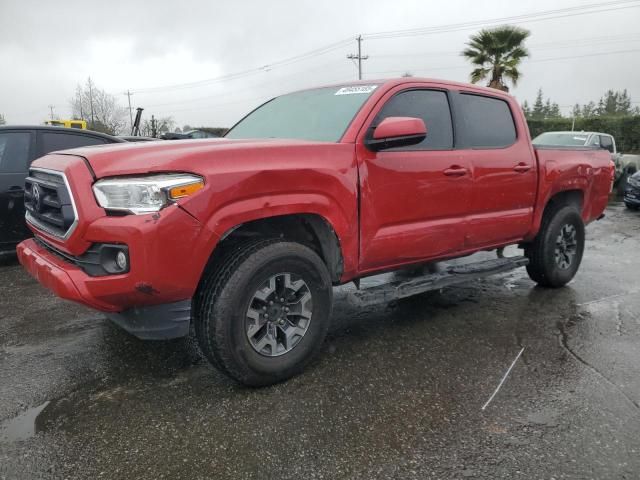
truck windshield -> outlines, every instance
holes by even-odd
[[[248,138],[280,138],[335,142],[341,138],[354,116],[378,85],[353,85],[314,89],[289,94],[277,97],[256,109],[232,128],[224,137],[233,139]]]
[[[548,133],[543,133],[536,137],[532,142],[534,145],[549,146],[585,146],[588,138],[588,136],[578,132],[572,133],[562,133],[546,132]]]

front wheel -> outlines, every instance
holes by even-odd
[[[202,285],[195,317],[195,329],[199,345],[206,357],[221,370],[237,381],[249,386],[262,386],[285,380],[299,373],[319,350],[327,333],[332,306],[332,284],[325,264],[313,250],[301,244],[277,240],[262,240],[246,245],[226,258],[217,269],[209,273]]]
[[[525,248],[525,252],[530,262],[526,269],[530,278],[542,286],[556,288],[563,286],[569,282],[576,274],[580,265],[584,251],[585,237],[584,223],[579,213],[574,207],[566,206],[547,213],[543,219],[540,231],[533,242]]]

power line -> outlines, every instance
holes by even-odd
[[[614,43],[640,41],[640,35],[635,35],[606,36],[587,38],[565,41],[555,42],[548,42],[528,44],[526,48],[535,49],[554,49],[574,47],[596,46]],[[404,53],[398,54],[392,53],[372,54],[372,59],[387,58],[413,57],[418,56],[424,57],[429,56],[461,56],[460,51],[454,51],[438,51],[422,52]]]
[[[260,104],[287,91],[281,88],[278,92],[266,93],[262,95],[250,98],[246,98],[224,103],[216,103],[212,105],[200,105],[193,107],[178,109],[172,109],[167,112],[170,113],[192,111],[196,111],[215,108],[219,107],[253,102],[255,104]],[[334,83],[349,82],[341,74],[340,78],[335,78],[326,82],[327,83]],[[161,109],[159,113],[164,113]],[[313,86],[309,86],[309,88],[313,88]]]
[[[383,39],[435,34],[464,30],[504,23],[523,23],[535,21],[541,21],[572,16],[585,15],[629,8],[636,8],[640,6],[637,0],[617,0],[613,1],[578,6],[519,15],[479,21],[472,21],[446,25],[399,30],[369,33],[364,35],[364,39]]]
[[[636,52],[640,52],[640,49],[629,49],[627,50],[622,50],[602,52],[597,52],[589,54],[568,56],[544,58],[540,59],[525,60],[526,63],[534,63],[551,61],[575,59],[582,58],[599,56],[620,54]],[[435,70],[443,70],[469,68],[468,64],[458,66],[449,66],[433,67],[428,70],[418,70],[423,72],[427,72]],[[384,71],[378,71],[370,72],[370,74],[381,74],[396,73],[406,68],[397,69]]]
[[[533,63],[575,59],[590,57],[621,54],[638,52],[640,49],[630,49],[626,50],[621,50],[601,52],[596,52],[582,55],[564,56],[526,60],[526,63]],[[169,110],[173,112],[195,111],[251,102],[263,101],[272,97],[276,94],[265,94],[259,96],[222,103],[216,103],[213,105],[201,105],[194,107],[175,109]],[[404,67],[399,69],[369,72],[372,75],[378,75],[395,74],[401,71],[406,70],[421,72],[428,74],[433,71],[440,70],[446,70],[469,69],[468,65],[459,65],[457,66],[442,66],[432,67],[427,70],[415,70],[408,67]],[[180,101],[162,104],[150,105],[148,108],[168,106],[175,104],[180,106],[190,102],[226,97],[228,95],[224,94]],[[282,85],[282,80],[269,83],[278,83]],[[250,87],[244,91],[253,89]],[[326,68],[324,66],[319,68]]]
[[[617,0],[612,1],[538,12],[507,17],[422,28],[369,33],[361,37],[365,39],[373,39],[394,38],[421,35],[426,35],[470,29],[505,22],[518,23],[547,20],[569,16],[584,15],[628,8],[635,8],[640,6],[640,0]],[[148,93],[193,88],[220,82],[235,80],[267,71],[328,53],[344,47],[350,43],[352,39],[344,39],[307,52],[261,66],[217,77],[192,82],[155,87],[133,89],[131,93]]]
[[[156,104],[147,104],[145,108],[151,108],[175,105],[183,105],[187,103],[196,102],[220,98],[227,98],[230,94],[228,93],[220,93],[213,95],[209,95],[191,98],[183,100],[167,102]],[[248,91],[255,92],[255,90],[268,85],[275,84],[282,86],[286,79],[278,78],[273,78],[266,81],[262,81],[257,84],[253,84],[241,89],[234,89],[232,94],[235,94]],[[334,60],[322,64],[316,67],[304,70],[306,74],[321,70],[326,70],[330,66],[338,65],[343,62],[335,58]]]
[[[363,35],[361,39],[375,39],[392,38],[443,33],[480,27],[503,22],[519,23],[548,20],[558,18],[604,12],[623,9],[640,7],[640,0],[618,0],[606,2],[565,8],[479,21],[475,21],[431,27],[371,33]],[[208,85],[214,83],[235,80],[257,74],[331,52],[348,45],[353,40],[344,39],[292,57],[287,58],[258,67],[203,80],[192,82],[155,87],[132,89],[130,93],[155,93],[170,90],[188,89]]]
[[[325,54],[346,46],[351,43],[352,39],[345,39],[340,41],[291,57],[257,67],[238,72],[193,82],[156,87],[133,89],[131,93],[146,93],[180,89],[191,88],[225,81],[238,79],[272,70],[272,69],[290,65],[294,63]]]

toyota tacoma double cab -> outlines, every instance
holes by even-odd
[[[18,246],[19,261],[37,280],[58,295],[106,313],[114,322],[142,339],[163,339],[189,335],[191,326],[203,353],[216,367],[243,384],[260,387],[297,375],[320,349],[328,329],[332,310],[332,287],[373,275],[470,255],[479,251],[498,250],[499,257],[481,266],[454,267],[427,276],[375,287],[368,296],[364,290],[354,290],[360,300],[400,297],[455,283],[454,279],[524,265],[533,281],[544,287],[562,287],[576,275],[585,247],[585,224],[602,217],[612,185],[614,167],[608,151],[592,147],[533,147],[523,114],[514,98],[497,90],[446,81],[410,78],[329,86],[296,92],[274,98],[245,116],[222,139],[119,145],[63,151],[47,155],[33,162],[25,186],[26,221],[35,235]],[[511,259],[500,255],[507,245],[520,245],[525,254]]]

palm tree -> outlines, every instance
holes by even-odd
[[[476,67],[470,74],[471,83],[475,83],[488,78],[489,80],[488,86],[494,88],[505,91],[510,91],[505,83],[505,79],[510,80],[515,87],[522,73],[517,69],[522,59],[529,56],[529,52],[524,46],[524,41],[531,33],[527,30],[513,26],[503,26],[493,29],[484,29],[471,37],[467,47],[462,53]]]

